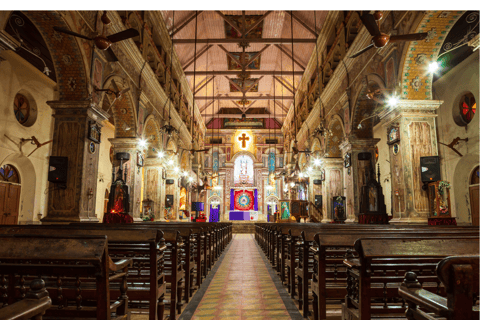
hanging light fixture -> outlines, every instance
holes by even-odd
[[[171,124],[171,108],[172,102],[170,97],[167,97],[166,103],[170,103],[169,104],[168,123],[161,127],[159,131],[164,134],[168,136],[170,138],[175,135],[179,133],[177,129],[173,126]],[[173,74],[173,40],[174,34],[172,31],[171,42],[171,48],[170,57],[171,55],[170,64],[170,70],[171,74],[170,75],[169,92],[171,93],[172,88]],[[175,17],[175,13],[173,10],[172,26],[174,26]],[[167,68],[165,68],[165,77],[166,79]]]

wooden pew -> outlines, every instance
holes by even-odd
[[[133,262],[133,266],[129,270],[128,282],[129,288],[129,308],[147,308],[149,312],[149,320],[163,319],[164,315],[164,302],[166,290],[166,281],[164,271],[164,252],[166,248],[163,232],[159,230],[144,228],[140,230],[134,230],[120,226],[120,227],[101,229],[90,228],[86,226],[58,225],[24,225],[22,226],[0,226],[0,233],[5,234],[16,234],[47,235],[52,234],[64,236],[72,235],[107,236],[108,241],[109,255],[114,261],[127,258],[131,258]],[[111,288],[111,295],[118,295],[120,288]]]
[[[45,287],[45,282],[41,279],[33,279],[30,284],[30,290],[25,294],[25,298],[10,305],[0,307],[0,320],[20,320],[33,318],[36,320],[42,320],[45,313],[51,306],[52,302]]]
[[[91,318],[102,319],[128,319],[127,279],[128,269],[133,264],[130,258],[113,263],[108,254],[108,245],[106,236],[65,236],[57,237],[53,235],[48,236],[34,235],[0,235],[0,279],[3,305],[12,304],[18,299],[26,296],[27,290],[24,284],[31,277],[35,279],[40,277],[46,281],[46,287],[55,305],[45,311],[46,316],[53,319]],[[114,282],[119,282],[120,296],[116,299],[110,296],[110,285]]]
[[[438,265],[436,271],[437,276],[444,286],[447,296],[446,298],[423,289],[414,272],[406,272],[404,281],[399,288],[399,294],[407,303],[408,307],[406,313],[407,319],[412,320],[430,320],[440,318],[445,318],[448,320],[472,320],[479,319],[479,312],[477,303],[479,296],[479,255],[472,256],[457,256],[449,257],[441,261]]]
[[[332,231],[314,234],[314,245],[309,248],[314,255],[314,265],[311,280],[311,284],[313,299],[313,319],[326,319],[326,310],[327,300],[337,300],[344,299],[347,292],[347,277],[346,268],[343,264],[344,257],[347,252],[354,250],[354,244],[357,239],[364,237],[376,237],[380,238],[389,237],[414,237],[418,236],[419,230],[406,229],[364,230],[357,230],[348,233]],[[434,237],[443,236],[447,237],[456,236],[473,236],[479,233],[475,230],[439,230],[427,229],[421,231],[422,236]],[[306,240],[310,240],[310,235],[306,235]],[[357,252],[351,252],[355,257]],[[308,304],[305,306],[308,311]]]
[[[479,253],[479,240],[478,236],[468,237],[408,238],[359,239],[355,243],[355,249],[358,254],[358,258],[351,256],[343,260],[347,268],[347,294],[345,298],[345,302],[342,306],[342,319],[381,319],[404,318],[406,307],[398,292],[398,288],[403,280],[403,275],[407,272],[412,271],[418,274],[418,281],[423,284],[424,289],[442,295],[443,288],[440,281],[435,274],[435,269],[438,262],[446,257],[456,255],[474,255]]]

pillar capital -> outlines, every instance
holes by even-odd
[[[436,110],[442,105],[444,101],[440,100],[399,100],[399,101],[396,107],[387,109],[386,111],[379,114],[381,121],[386,125],[387,125],[393,122],[398,121],[402,118],[411,117],[437,117]]]
[[[359,139],[353,135],[349,135],[340,145],[340,150],[341,150],[343,155],[344,155],[349,152],[356,151],[360,151],[360,152],[369,150],[374,148],[376,145],[381,139],[377,138],[363,139]]]
[[[123,149],[133,149],[137,150],[138,140],[137,138],[110,138],[109,140],[114,147],[114,148]]]
[[[50,101],[45,102],[54,110],[54,117],[65,116],[87,116],[96,121],[99,125],[103,126],[102,121],[106,120],[110,117],[108,113],[102,109],[99,108],[94,104],[87,100],[76,101],[60,100]]]

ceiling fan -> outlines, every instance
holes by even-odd
[[[413,41],[426,39],[428,33],[417,33],[401,35],[390,35],[380,32],[379,23],[383,17],[383,13],[379,11],[375,11],[373,15],[367,11],[363,11],[360,17],[362,22],[372,37],[371,44],[349,57],[350,58],[354,58],[364,53],[373,48],[381,48],[385,46],[390,42]]]
[[[93,38],[85,36],[81,34],[73,32],[69,30],[57,27],[53,27],[54,30],[58,32],[68,34],[77,37],[92,41],[94,41],[96,47],[102,50],[108,50],[112,44],[121,41],[129,39],[134,37],[139,36],[139,32],[135,29],[131,28],[108,36],[105,35],[107,27],[111,22],[107,15],[105,10],[102,16],[101,15],[101,20],[103,24],[103,30],[102,34],[97,36]]]

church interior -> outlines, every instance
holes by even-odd
[[[12,319],[329,319],[426,319],[471,320],[479,318],[479,116],[475,115],[479,96],[479,10],[293,11],[217,10],[85,11],[0,11],[0,290],[0,320]]]

